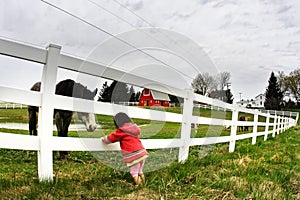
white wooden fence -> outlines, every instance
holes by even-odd
[[[0,109],[20,109],[27,108],[27,105],[13,103],[1,102],[0,103]]]
[[[179,147],[179,162],[185,161],[188,157],[189,147],[196,145],[204,145],[229,142],[229,152],[233,152],[235,148],[235,141],[247,138],[252,138],[252,143],[255,144],[257,136],[264,136],[265,141],[269,134],[275,135],[297,124],[298,114],[293,118],[290,113],[286,116],[273,113],[263,113],[256,110],[250,110],[242,108],[213,99],[195,94],[190,90],[182,90],[150,80],[110,68],[104,66],[96,63],[90,62],[66,55],[60,53],[61,47],[54,45],[50,45],[46,50],[10,41],[0,39],[0,54],[43,64],[42,87],[40,92],[29,91],[0,86],[0,101],[4,101],[36,106],[40,106],[39,123],[39,132],[38,136],[21,135],[10,133],[0,133],[0,148],[30,150],[38,152],[38,175],[41,181],[53,179],[53,151],[96,151],[119,150],[119,144],[107,145],[103,145],[98,138],[62,138],[53,136],[53,127],[52,120],[54,108],[60,109],[94,113],[98,114],[113,115],[116,110],[122,111],[126,110],[130,117],[137,118],[182,123],[181,130],[181,136],[177,139],[146,139],[142,140],[144,146],[148,149],[168,148]],[[153,84],[148,86],[148,88],[184,98],[183,114],[171,113],[139,108],[85,100],[55,95],[55,84],[57,76],[58,67],[92,75],[117,80],[122,78],[122,82],[143,87],[145,82],[152,82]],[[214,125],[222,125],[231,126],[231,136],[203,138],[191,138],[191,123]],[[195,116],[192,115],[194,101],[200,102],[211,105],[223,108],[232,112],[232,120],[215,119]],[[243,122],[238,120],[238,112],[251,113],[254,117],[254,121]],[[237,135],[237,126],[253,126],[253,132],[247,134]],[[266,121],[262,122],[257,121],[259,116],[265,117]],[[258,126],[266,127],[264,131],[258,132]]]

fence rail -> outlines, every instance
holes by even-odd
[[[52,136],[53,127],[52,120],[54,109],[60,109],[108,115],[113,115],[115,110],[127,112],[131,117],[137,118],[182,123],[180,138],[172,139],[144,139],[142,141],[146,149],[152,149],[179,147],[179,154],[178,161],[183,163],[188,157],[189,147],[196,145],[204,145],[220,143],[229,143],[229,151],[234,152],[236,140],[251,138],[254,145],[258,136],[264,136],[265,141],[271,133],[273,137],[291,127],[296,125],[299,115],[294,113],[262,112],[239,107],[193,93],[192,90],[183,90],[166,85],[115,69],[60,53],[60,47],[51,44],[46,50],[10,41],[0,39],[0,54],[43,64],[42,87],[41,92],[28,91],[0,86],[0,101],[12,102],[20,104],[40,106],[39,123],[39,132],[38,136],[21,135],[10,133],[0,133],[0,148],[33,150],[38,152],[38,175],[41,181],[53,179],[53,151],[65,150],[70,151],[97,151],[120,150],[119,144],[105,145],[99,142],[99,138],[64,138]],[[130,84],[143,87],[145,82],[150,83],[147,87],[154,90],[184,98],[183,113],[179,114],[127,106],[98,102],[55,95],[55,85],[58,67],[78,72],[120,81]],[[191,123],[198,124],[216,125],[225,126],[231,126],[231,132],[230,136],[213,137],[203,138],[191,138]],[[223,109],[232,113],[232,119],[228,120],[202,117],[192,115],[194,105],[194,101],[199,102]],[[253,132],[247,134],[237,135],[237,130],[238,126],[253,126]],[[243,122],[238,120],[239,112],[247,113],[253,115],[253,121]],[[258,121],[259,116],[263,116],[266,120],[263,123]],[[258,132],[259,125],[265,127],[264,131]]]
[[[20,109],[27,108],[27,105],[21,104],[11,103],[7,103],[1,102],[0,105],[0,109]]]

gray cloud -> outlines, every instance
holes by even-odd
[[[142,9],[143,5],[144,5],[142,0],[129,0],[125,3],[126,7],[127,7],[134,11],[136,11]]]
[[[284,13],[289,11],[292,7],[291,5],[285,5],[281,6],[278,10],[277,13]]]

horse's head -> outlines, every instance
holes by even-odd
[[[87,131],[90,132],[94,132],[97,127],[96,121],[95,118],[95,114],[91,113],[87,113],[80,112],[76,113],[78,114],[78,118],[83,122],[85,126]]]
[[[78,112],[77,114],[79,119],[83,122],[85,126],[87,131],[90,132],[94,132],[97,127],[96,121],[95,119],[95,115],[94,113],[90,113]],[[93,92],[89,90],[85,87],[84,86],[81,90],[81,98],[89,100],[94,100],[95,97],[97,93],[97,89],[96,88]]]

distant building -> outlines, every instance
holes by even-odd
[[[286,91],[285,93],[284,91],[284,95],[283,100],[286,102],[291,101],[296,103],[297,101],[295,97],[290,91]]]
[[[170,99],[168,95],[169,94],[167,94],[160,92],[148,89],[144,89],[139,99],[139,106],[160,106],[169,107],[170,105]]]
[[[241,101],[237,102],[237,104],[238,106],[247,108],[252,107],[256,104],[255,103],[253,99],[249,100],[249,99],[246,100],[242,99]]]
[[[260,108],[264,108],[265,96],[265,94],[260,94],[256,96],[255,99],[255,107]]]
[[[242,107],[251,108],[264,108],[265,96],[265,94],[260,94],[256,96],[255,99],[247,100],[242,99],[241,101],[237,102],[237,106],[238,105]]]

